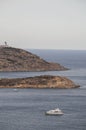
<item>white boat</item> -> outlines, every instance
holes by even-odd
[[[59,108],[55,108],[57,109],[46,111],[45,114],[48,115],[63,115],[64,114]]]

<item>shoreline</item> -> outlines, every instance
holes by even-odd
[[[47,88],[45,89],[49,88],[53,88],[57,89],[55,88],[62,89],[76,88],[80,87],[80,85],[76,85],[73,81],[65,77],[59,76],[46,75],[43,75],[39,76],[32,77],[20,78],[11,78],[13,79],[9,78],[4,78],[0,79],[0,88],[37,88],[35,89],[42,88],[40,89]]]

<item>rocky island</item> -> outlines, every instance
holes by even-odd
[[[4,72],[2,71],[6,72],[7,70],[7,72],[11,71],[9,72],[13,71],[11,72],[17,71],[15,72],[22,71],[57,71],[62,70],[66,70],[68,69],[64,67],[57,63],[52,63],[48,62],[36,55],[31,53],[32,52],[29,52],[25,50],[11,47],[4,45],[6,46],[1,46],[0,49],[0,72]]]
[[[7,44],[4,45],[6,46],[0,46],[0,72],[9,72],[28,71],[57,71],[66,70],[68,69],[64,67],[57,63],[52,63],[48,62],[36,55],[22,49],[15,48],[7,46]],[[0,88],[76,88],[80,86],[78,85],[77,85],[72,81],[69,79],[65,77],[57,76],[47,75],[43,75],[41,76],[29,77],[25,78],[21,78],[7,79],[9,78],[4,79],[0,79]]]
[[[60,88],[58,89],[67,88],[76,88],[81,86],[75,84],[74,82],[69,79],[65,77],[58,76],[46,75],[41,75],[43,76],[38,76],[32,77],[22,78],[8,79],[0,79],[0,88]]]

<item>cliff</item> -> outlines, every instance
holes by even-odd
[[[43,75],[45,76],[39,76],[33,77],[23,78],[9,79],[0,79],[0,88],[76,88],[81,86],[75,84],[74,82],[69,79],[65,77],[55,76],[47,75]]]
[[[12,71],[52,71],[53,69],[53,71],[57,70],[56,71],[61,70],[65,70],[68,69],[64,67],[57,63],[50,63],[46,61],[45,60],[40,58],[40,57],[29,52],[21,49],[9,47],[1,47],[0,50],[0,71],[9,71],[7,72]]]

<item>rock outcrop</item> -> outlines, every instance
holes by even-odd
[[[0,79],[0,88],[76,88],[81,86],[75,84],[74,82],[69,79],[65,77],[55,76],[47,75],[43,75],[45,76],[39,76],[33,77],[23,78],[9,79]]]
[[[64,67],[57,63],[50,63],[40,58],[40,57],[29,52],[21,49],[9,47],[0,47],[0,71],[9,71],[7,72],[12,71],[53,71],[57,70],[55,71],[62,70],[66,70],[68,69]]]

